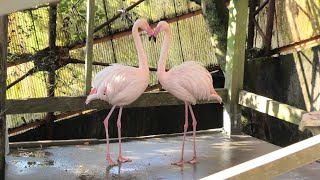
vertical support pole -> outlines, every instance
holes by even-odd
[[[255,17],[254,14],[256,7],[256,0],[249,0],[249,12],[248,29],[248,36],[247,49],[249,50],[253,48],[254,40],[254,25],[253,21]]]
[[[228,96],[224,112],[224,129],[229,135],[241,133],[241,111],[239,103],[238,105],[239,93],[243,88],[244,66],[245,59],[246,39],[246,35],[248,16],[248,0],[231,0],[230,3],[229,15],[228,36],[227,46],[226,67],[226,79],[225,86],[228,90]]]
[[[49,13],[49,20],[48,24],[49,28],[49,43],[50,55],[52,52],[56,53],[57,51],[56,43],[57,35],[56,29],[57,25],[57,4],[50,4]],[[56,95],[54,94],[56,87],[56,83],[55,70],[56,72],[55,66],[52,66],[51,67],[48,71],[48,79],[47,96],[49,97],[53,97]],[[53,139],[54,129],[54,121],[55,117],[54,112],[48,112],[45,119],[46,119],[47,133],[47,139]],[[52,65],[55,63],[51,56],[50,60],[52,64]]]
[[[85,64],[85,80],[86,86],[85,91],[85,95],[89,93],[91,89],[92,75],[92,68],[93,48],[93,44],[94,24],[94,12],[95,0],[87,0],[87,19],[86,32],[87,30],[86,39],[86,45]]]
[[[6,112],[5,114],[6,108],[5,104],[6,100],[6,86],[7,72],[6,68],[7,58],[8,34],[8,17],[9,16],[5,15],[4,16],[0,16],[0,180],[4,180],[5,178],[5,164],[6,142]]]
[[[270,54],[272,39],[272,34],[274,21],[275,7],[275,0],[269,0],[267,16],[266,31],[265,50],[264,55],[268,55]]]

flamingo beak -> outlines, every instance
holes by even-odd
[[[151,41],[156,42],[156,37],[153,35],[149,37],[149,41],[153,40]]]

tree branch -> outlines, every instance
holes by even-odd
[[[34,73],[38,71],[34,68],[31,69],[25,74],[10,84],[8,85],[6,89],[8,90],[9,89],[13,86],[21,81],[25,78],[29,76],[30,75],[34,74]]]
[[[114,16],[110,19],[96,28],[95,27],[94,32],[96,32],[100,30],[106,26],[110,24],[117,19],[124,13],[121,12],[119,13],[118,14]],[[141,3],[145,1],[144,0],[140,0],[136,2],[130,6],[125,9],[124,8],[124,12],[128,12],[129,11]]]

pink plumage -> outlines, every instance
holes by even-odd
[[[107,148],[107,160],[110,166],[115,165],[110,156],[109,146],[108,123],[110,117],[116,106],[120,107],[117,124],[118,129],[119,147],[119,151],[118,162],[126,162],[130,160],[122,156],[121,145],[121,117],[123,106],[130,104],[134,101],[144,92],[148,85],[149,77],[149,69],[147,59],[139,34],[138,29],[140,28],[145,31],[146,31],[149,37],[152,36],[153,32],[146,20],[142,19],[138,19],[134,24],[132,29],[132,33],[138,54],[139,62],[139,68],[132,67],[119,64],[114,64],[101,70],[96,75],[93,82],[93,87],[85,102],[87,104],[94,100],[100,99],[106,101],[113,106],[106,118],[105,117],[104,123],[106,132]]]
[[[156,37],[161,31],[165,31],[164,41],[161,49],[157,72],[158,78],[163,88],[178,98],[185,102],[185,117],[184,134],[182,148],[182,156],[180,161],[174,163],[172,164],[179,165],[183,165],[184,161],[184,146],[187,128],[188,128],[188,110],[189,108],[193,121],[193,134],[194,154],[193,159],[188,162],[192,163],[192,164],[197,162],[196,157],[196,146],[195,142],[196,120],[192,108],[191,104],[196,104],[196,100],[215,100],[221,103],[222,101],[221,97],[217,94],[213,86],[213,81],[210,73],[203,67],[197,63],[193,61],[187,61],[179,65],[174,67],[166,73],[165,66],[168,55],[169,47],[170,49],[171,35],[170,28],[168,23],[164,21],[160,21],[154,31],[154,37]]]

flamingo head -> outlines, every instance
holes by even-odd
[[[154,28],[153,37],[156,42],[156,38],[157,39],[159,33],[162,31],[166,31],[169,30],[169,24],[165,21],[160,21],[157,25],[155,29]]]
[[[154,32],[153,30],[148,23],[146,19],[138,19],[134,24],[133,28],[139,28],[146,32],[149,38],[150,41],[153,36]]]

